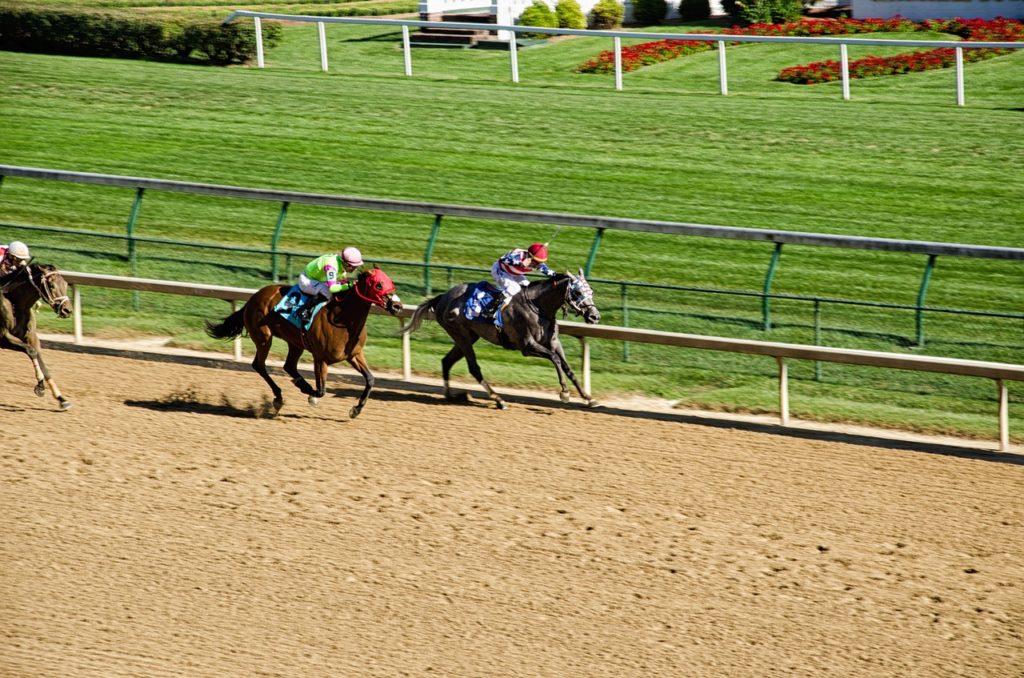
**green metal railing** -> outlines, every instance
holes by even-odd
[[[138,275],[139,244],[144,243],[269,255],[270,278],[276,282],[282,280],[282,259],[286,280],[291,278],[291,259],[313,257],[315,253],[292,252],[280,248],[290,204],[297,202],[312,205],[426,214],[434,218],[421,262],[384,262],[397,265],[421,267],[423,291],[429,296],[433,291],[432,271],[437,268],[447,269],[449,286],[457,270],[488,273],[487,269],[434,263],[433,256],[444,216],[546,224],[590,228],[595,231],[584,270],[589,279],[606,229],[766,242],[774,245],[760,292],[654,284],[631,281],[591,280],[595,283],[619,285],[624,325],[628,325],[631,311],[651,310],[629,304],[629,289],[650,288],[708,294],[760,297],[761,327],[766,333],[772,329],[772,301],[791,300],[814,304],[816,342],[820,340],[821,303],[910,310],[915,312],[915,338],[917,347],[925,344],[925,313],[954,313],[981,317],[1024,318],[1024,314],[926,307],[927,294],[938,256],[970,257],[1024,261],[1024,248],[1014,248],[807,233],[764,229],[753,229],[696,224],[504,209],[303,193],[0,165],[0,188],[6,176],[135,189],[124,235],[49,226],[6,223],[2,226],[40,232],[124,240],[131,275]],[[771,287],[780,265],[783,246],[793,244],[895,252],[927,255],[927,262],[918,290],[915,305],[771,293]],[[137,231],[142,202],[147,189],[232,198],[280,202],[278,215],[270,238],[269,249],[142,236]],[[624,359],[629,359],[628,343],[624,348]],[[137,291],[133,298],[133,307],[138,308]]]

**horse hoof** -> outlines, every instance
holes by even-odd
[[[68,400],[61,400],[59,403],[60,410],[65,411],[69,409],[73,406],[72,402]]]
[[[446,399],[450,402],[461,403],[465,403],[469,401],[469,396],[467,392],[462,391],[458,392],[452,392],[446,393]]]
[[[507,410],[510,406],[504,401],[500,399],[496,401],[496,405],[498,409],[503,410]]]
[[[591,399],[587,400],[586,405],[589,408],[595,408],[600,407],[600,403],[596,400],[594,399]]]
[[[273,414],[276,415],[280,410],[283,406],[283,399],[278,398],[278,399],[273,400],[272,404],[273,410]]]
[[[570,395],[568,391],[564,391],[559,393],[559,397],[562,403],[569,403],[570,401]]]
[[[350,419],[354,419],[354,418],[358,417],[362,410],[362,406],[356,405],[358,406],[353,406],[350,410],[349,415]]]
[[[313,407],[317,407],[319,406],[320,398],[313,396],[309,396],[308,399],[309,405]]]
[[[40,381],[34,388],[34,394],[38,397],[43,397],[45,394],[45,386],[44,382]]]

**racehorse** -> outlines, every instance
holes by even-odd
[[[48,385],[61,410],[68,410],[73,405],[61,392],[51,377],[40,352],[40,344],[36,329],[36,320],[31,308],[41,299],[51,307],[59,318],[68,318],[74,310],[67,294],[68,284],[56,268],[48,264],[32,263],[4,276],[0,281],[0,347],[23,352],[29,357],[33,365],[37,381],[34,391],[37,396],[42,397]]]
[[[350,419],[360,414],[374,384],[374,378],[367,364],[363,349],[367,337],[366,322],[371,305],[377,305],[395,316],[403,309],[393,281],[377,266],[360,274],[353,288],[343,295],[332,298],[314,317],[308,332],[295,326],[274,309],[290,290],[290,286],[274,285],[263,287],[252,295],[243,307],[218,323],[206,322],[206,333],[213,338],[228,339],[237,337],[245,330],[255,345],[256,353],[251,366],[269,385],[274,395],[273,406],[275,416],[283,405],[282,391],[268,373],[265,363],[274,337],[280,337],[289,344],[284,370],[303,394],[308,395],[308,402],[315,407],[326,393],[327,367],[344,359],[364,377],[365,387],[357,403],[349,412]],[[299,359],[307,349],[313,355],[316,389],[312,388],[296,367]]]
[[[578,276],[568,273],[557,275],[524,287],[502,312],[503,326],[500,331],[487,319],[468,320],[464,314],[468,299],[476,287],[476,283],[463,283],[419,305],[410,322],[399,334],[407,334],[417,330],[427,313],[433,313],[435,320],[449,335],[456,344],[441,361],[447,400],[466,400],[466,393],[453,394],[449,386],[450,369],[464,356],[471,372],[500,410],[508,406],[483,377],[472,345],[481,338],[508,349],[519,350],[523,355],[547,358],[555,367],[561,389],[559,395],[562,402],[569,403],[570,395],[563,376],[568,376],[587,405],[592,407],[598,404],[581,387],[567,360],[558,337],[558,330],[555,314],[566,306],[590,325],[600,321],[600,314],[593,302],[593,292],[580,268]]]

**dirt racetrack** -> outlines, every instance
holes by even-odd
[[[390,676],[1021,676],[1024,672],[1024,467],[1020,456],[974,454],[793,436],[771,431],[521,402],[502,413],[479,403],[451,406],[429,391],[378,389],[358,420],[346,420],[355,392],[350,382],[335,381],[319,410],[287,385],[285,408],[276,420],[253,417],[268,392],[252,372],[55,351],[47,353],[56,378],[76,406],[66,413],[31,393],[33,381],[24,355],[0,351],[0,675],[21,677]]]

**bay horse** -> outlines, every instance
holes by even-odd
[[[363,350],[367,336],[366,323],[371,305],[376,305],[396,316],[403,307],[391,279],[377,266],[370,270],[360,273],[353,287],[341,296],[335,296],[316,314],[308,332],[297,327],[273,309],[291,289],[291,285],[272,285],[261,288],[248,299],[244,306],[218,323],[206,322],[206,333],[212,338],[231,339],[247,332],[257,351],[251,366],[269,385],[273,393],[274,416],[283,406],[282,391],[267,371],[266,362],[274,337],[282,338],[289,346],[284,368],[296,387],[308,397],[308,402],[315,407],[326,393],[327,367],[344,359],[364,377],[365,387],[357,402],[348,413],[351,419],[360,414],[375,382],[367,363]],[[298,360],[307,349],[313,356],[316,388],[311,387],[297,369]]]
[[[508,349],[518,350],[525,356],[535,356],[549,359],[555,367],[561,389],[559,395],[563,403],[569,402],[570,396],[564,377],[568,376],[583,400],[592,408],[598,403],[583,390],[567,360],[559,340],[556,314],[559,310],[568,308],[590,325],[600,321],[600,314],[593,302],[593,292],[580,268],[578,276],[568,273],[556,275],[523,288],[502,312],[503,326],[500,333],[491,320],[466,318],[463,310],[477,283],[463,283],[419,305],[410,322],[399,334],[407,334],[416,330],[428,314],[433,314],[435,320],[450,336],[456,345],[441,359],[446,399],[453,400],[466,400],[466,393],[453,394],[449,385],[450,369],[464,356],[470,372],[500,409],[506,409],[507,405],[483,377],[473,347],[474,343],[481,338]]]
[[[72,314],[73,308],[67,293],[69,285],[54,265],[31,263],[0,278],[0,347],[25,353],[32,363],[37,381],[34,392],[39,398],[44,395],[48,385],[61,410],[72,408],[72,402],[63,395],[52,378],[41,354],[33,306],[41,299],[52,309],[59,318],[67,318]]]

